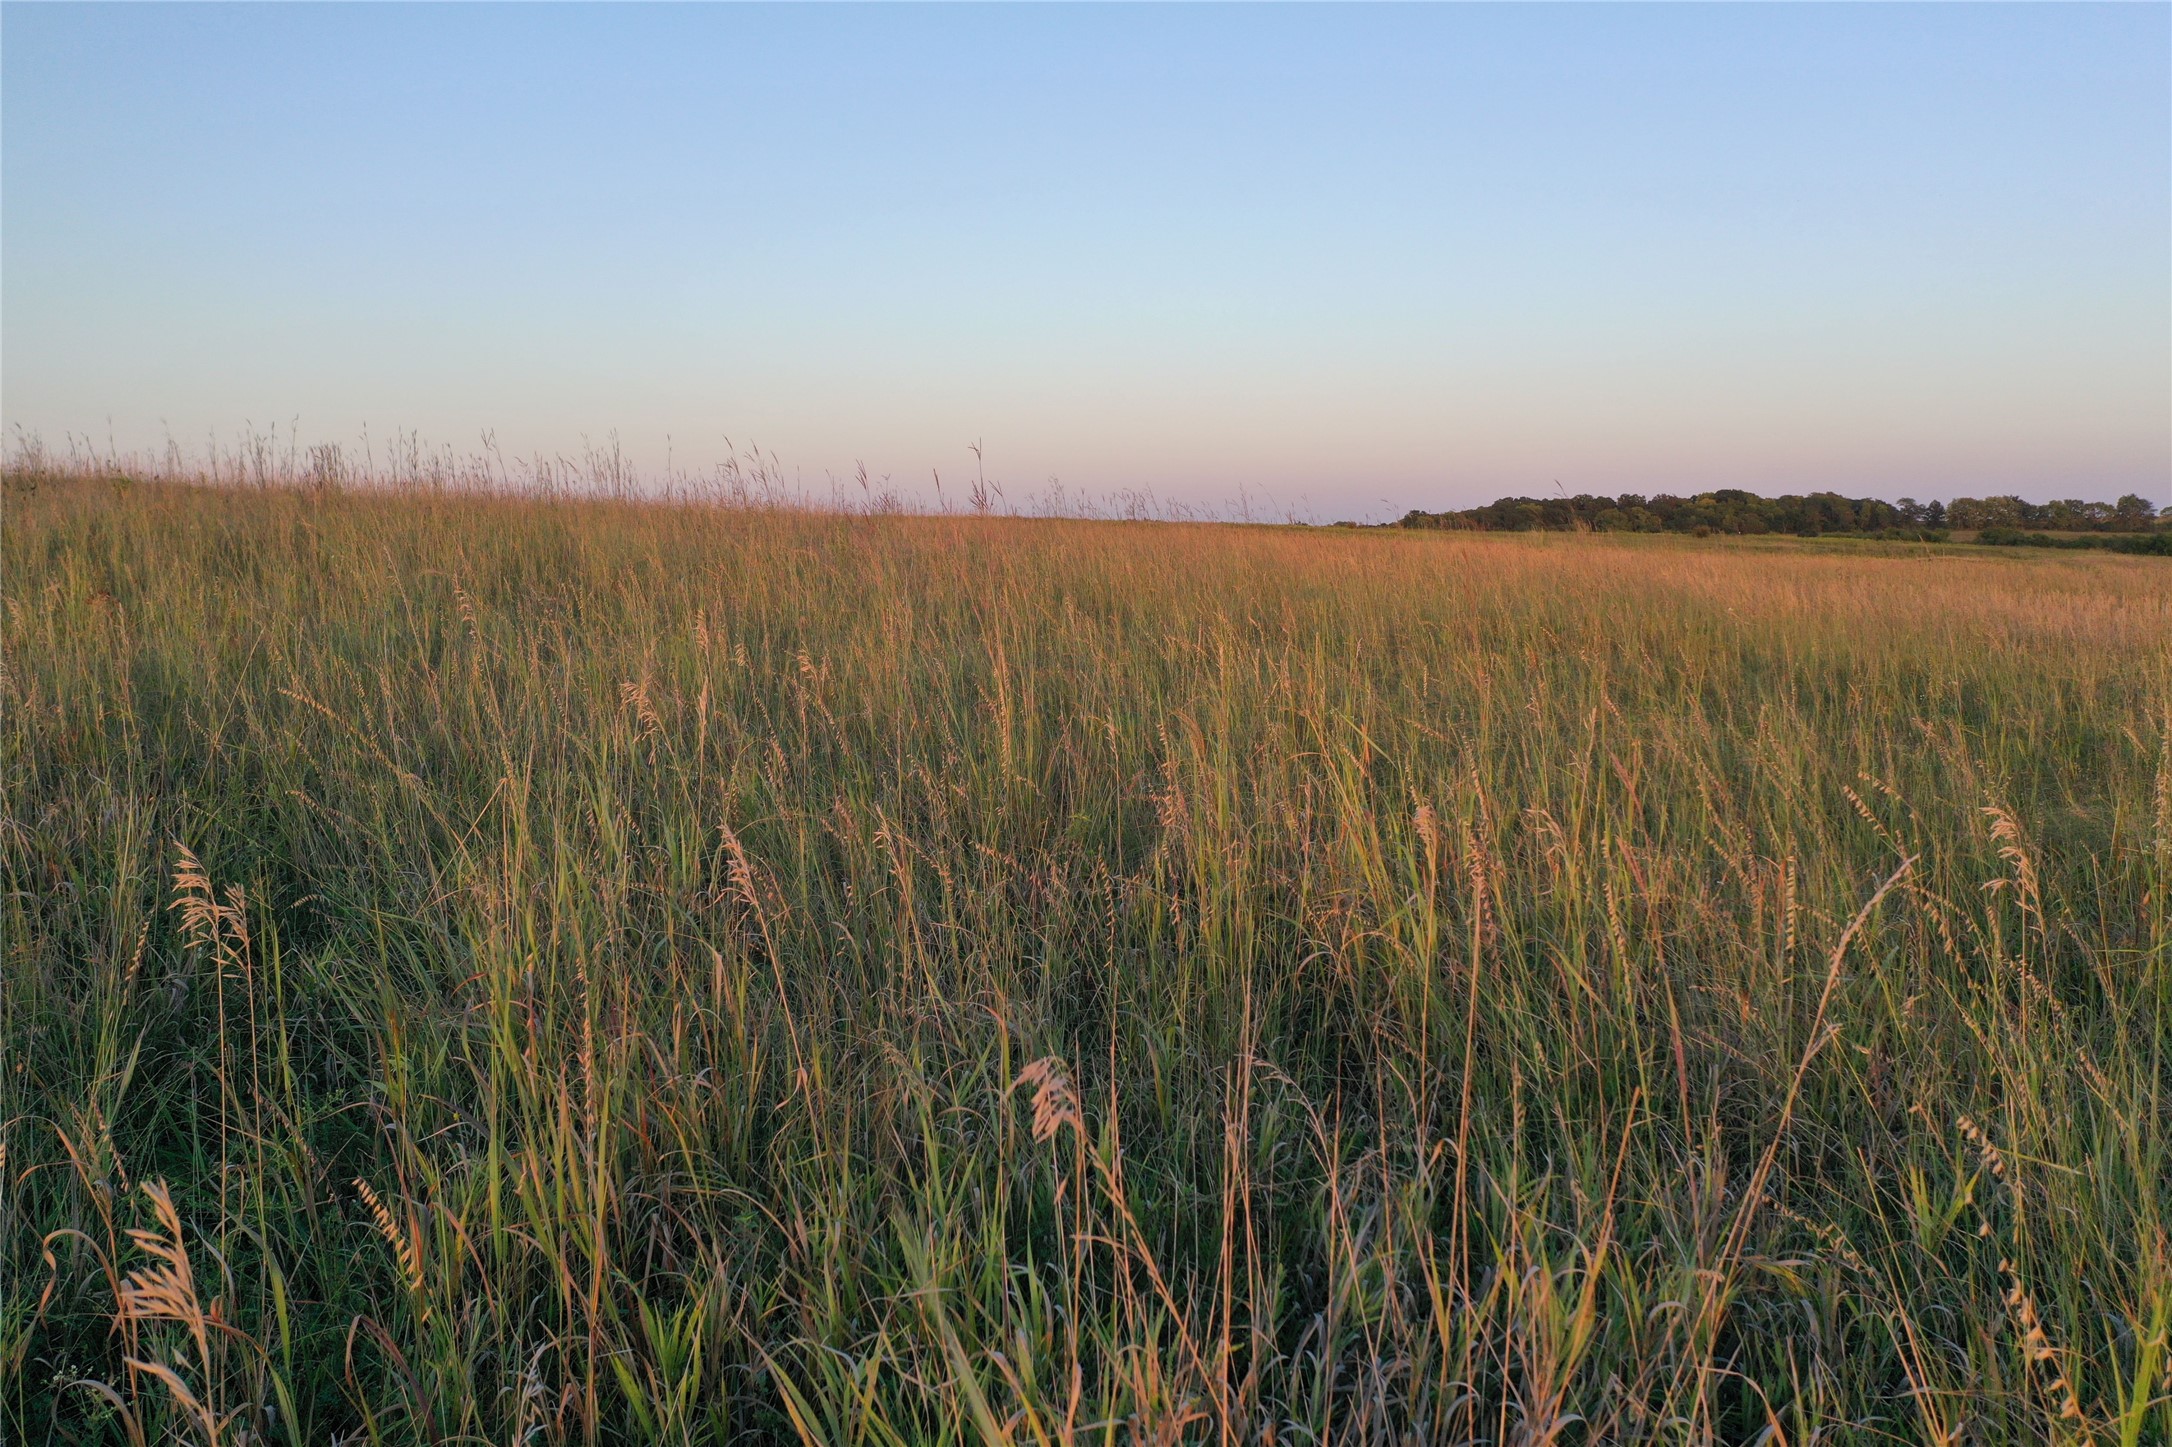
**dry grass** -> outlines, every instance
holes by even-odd
[[[6,898],[0,1068],[0,1435],[10,1441],[735,1442],[2161,1442],[2171,1438],[2167,1009],[2172,1005],[2172,569],[2152,558],[828,515],[777,509],[145,486],[17,474],[5,526]]]

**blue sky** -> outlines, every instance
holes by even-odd
[[[2172,497],[2172,8],[2164,5],[900,6],[7,6],[0,29],[0,408],[10,426],[145,449],[294,420],[317,441],[406,428],[466,451],[490,428],[506,452],[569,452],[614,433],[638,460],[698,465],[755,442],[814,483],[864,465],[907,491],[969,471],[974,440],[1016,498],[1057,477],[1076,494],[1145,487],[1172,499],[1375,517],[1518,492],[1760,490]]]

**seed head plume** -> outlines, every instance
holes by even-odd
[[[413,1223],[404,1231],[379,1196],[365,1180],[357,1178],[352,1182],[370,1214],[379,1233],[391,1248],[407,1285],[417,1301],[421,1320],[428,1321],[431,1308],[424,1299],[425,1281],[420,1258],[419,1229]]]
[[[174,895],[170,908],[179,915],[182,933],[193,946],[229,944],[245,948],[248,942],[246,899],[239,886],[230,886],[223,901],[218,896],[203,865],[186,845],[177,843],[174,876]]]
[[[1037,1143],[1047,1143],[1066,1125],[1083,1138],[1084,1131],[1079,1102],[1063,1061],[1056,1056],[1046,1056],[1031,1062],[1021,1071],[1012,1088],[1016,1090],[1032,1087],[1033,1137]]]

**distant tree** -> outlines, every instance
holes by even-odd
[[[2024,506],[2019,499],[2009,496],[1998,496],[1984,499],[1956,498],[1948,506],[1947,518],[1951,526],[1972,529],[2019,526],[2025,521]]]
[[[2112,525],[2121,530],[2145,530],[2155,521],[2156,511],[2152,504],[2139,495],[2130,493],[2119,498],[2113,506],[2114,517]]]

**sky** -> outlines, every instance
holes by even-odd
[[[86,5],[10,3],[0,9],[0,417],[11,431],[149,452],[276,427],[352,447],[402,428],[462,452],[573,454],[611,440],[643,466],[699,469],[755,445],[815,490],[862,467],[909,499],[958,498],[978,445],[1010,502],[1136,492],[1191,505],[1373,520],[1515,494],[1753,491],[2172,499],[2172,5],[1214,5],[1208,6]]]

